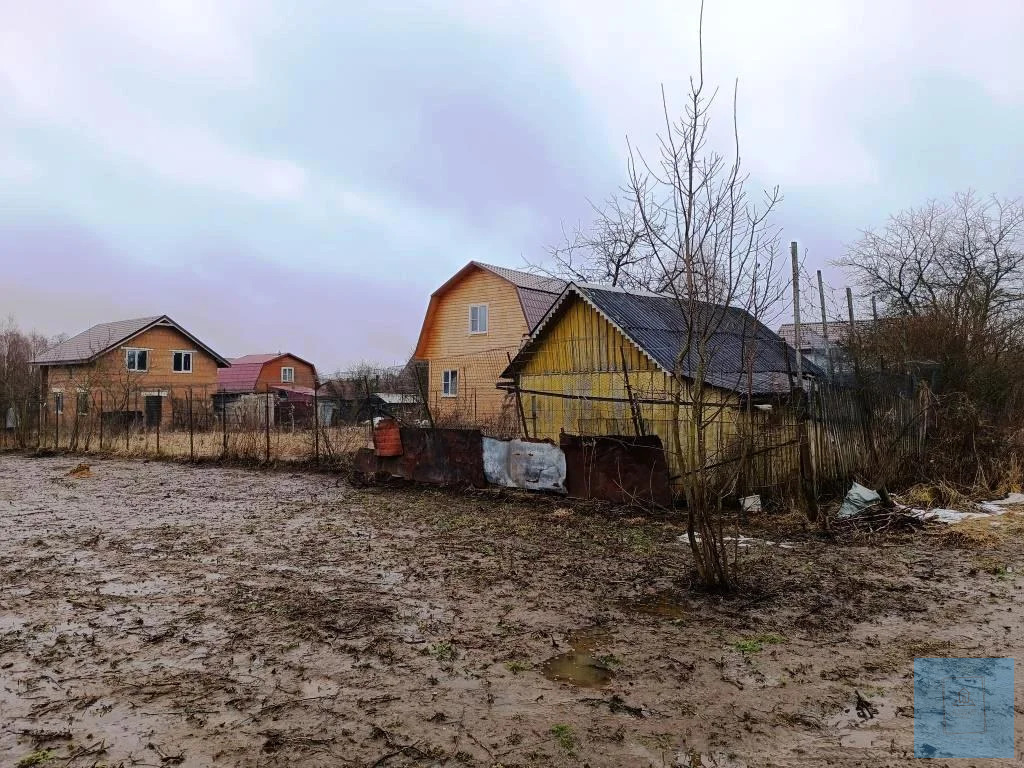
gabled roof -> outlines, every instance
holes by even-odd
[[[688,334],[692,328],[713,328],[709,338],[706,382],[713,386],[755,396],[780,393],[790,390],[789,371],[795,370],[795,351],[777,335],[742,309],[702,303],[695,308],[701,314],[690,323],[682,308],[672,296],[583,283],[570,283],[534,330],[531,337],[502,374],[503,379],[512,377],[536,350],[543,336],[553,325],[562,310],[578,299],[587,303],[658,367],[671,374],[677,369],[676,361],[687,345]],[[682,361],[680,371],[684,376],[696,370],[699,361],[697,350],[689,350]],[[823,372],[808,361],[803,362],[803,371],[812,376],[824,376]]]
[[[475,261],[469,263],[491,272],[521,288],[557,294],[564,290],[567,282],[561,279],[479,262]]]
[[[375,392],[372,397],[377,398],[386,404],[393,405],[403,405],[422,404],[422,399],[419,395],[413,394]]]
[[[133,338],[155,326],[171,326],[185,336],[194,344],[212,357],[219,367],[226,367],[231,364],[166,315],[161,315],[99,324],[52,347],[31,362],[35,364],[44,365],[68,365],[89,363],[110,350],[129,341]]]
[[[471,261],[431,294],[426,315],[422,326],[413,357],[422,359],[424,353],[425,333],[436,311],[440,298],[467,275],[476,270],[483,270],[491,273],[515,286],[528,329],[533,329],[566,286],[566,282],[560,279],[475,261]]]
[[[259,378],[264,366],[279,359],[287,356],[309,365],[315,370],[315,365],[291,353],[267,353],[265,354],[251,354],[232,359],[229,368],[218,370],[218,390],[226,392],[254,392]]]

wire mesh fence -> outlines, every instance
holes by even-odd
[[[386,415],[406,424],[426,424],[422,399],[412,392],[374,390],[382,382],[368,375],[358,382],[337,378],[309,389],[268,383],[248,392],[229,391],[213,386],[157,386],[153,384],[76,387],[65,387],[29,398],[7,399],[0,437],[0,449],[21,449],[143,456],[161,456],[194,460],[235,459],[269,462],[330,462],[343,460],[370,441],[373,420]]]
[[[703,394],[698,414],[691,382],[668,374],[631,349],[614,354],[589,339],[571,339],[552,355],[501,380],[513,357],[509,349],[493,349],[481,355],[435,360],[418,372],[367,369],[338,375],[309,389],[267,383],[251,391],[230,391],[212,386],[160,386],[150,383],[52,387],[44,396],[6,400],[0,447],[202,460],[233,459],[267,462],[342,462],[359,448],[373,446],[373,422],[382,415],[419,428],[471,428],[498,439],[525,438],[559,443],[563,434],[587,437],[658,437],[674,483],[691,472],[712,470],[733,493],[787,494],[807,467],[800,452],[806,452],[815,487],[820,490],[861,477],[883,460],[895,462],[922,452],[930,418],[926,389],[905,381],[850,387],[819,379],[799,389],[788,372],[774,394],[743,392],[738,374],[736,388],[713,387]],[[702,460],[693,449],[699,432]]]

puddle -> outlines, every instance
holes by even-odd
[[[26,623],[25,619],[17,616],[9,615],[0,615],[0,635],[8,633],[14,633],[24,628]]]
[[[586,688],[600,688],[610,683],[614,675],[608,664],[595,654],[596,649],[608,638],[608,631],[595,629],[578,632],[570,637],[570,651],[550,658],[542,666],[542,672],[549,680],[567,683]]]
[[[659,592],[647,595],[632,601],[624,601],[621,606],[626,612],[642,614],[657,617],[671,619],[685,619],[689,614],[686,608],[681,602],[677,594],[670,590]]]

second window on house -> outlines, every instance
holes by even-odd
[[[445,397],[456,397],[458,393],[458,371],[453,369],[451,370],[444,370],[442,376],[442,395]]]
[[[287,383],[294,382],[294,367],[281,367],[281,381]]]
[[[483,334],[488,332],[488,304],[476,304],[470,306],[469,315],[469,325],[471,334]]]
[[[173,355],[172,371],[176,372],[189,373],[192,371],[192,353],[188,351],[175,351]]]

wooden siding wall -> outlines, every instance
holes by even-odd
[[[562,309],[523,368],[519,378],[527,424],[531,436],[557,441],[560,431],[586,435],[636,435],[622,367],[624,357],[632,396],[638,403],[646,434],[658,434],[666,450],[671,473],[676,476],[693,464],[673,453],[675,424],[673,402],[677,392],[684,403],[690,397],[687,388],[680,389],[677,381],[661,369],[584,301],[574,298],[569,306]],[[714,390],[705,396],[713,406],[724,405],[711,428],[706,431],[711,462],[724,461],[731,451],[736,451],[738,401],[734,396]],[[679,411],[684,430],[690,409],[684,404]]]
[[[707,394],[710,423],[706,430],[709,466],[728,465],[746,456],[736,490],[741,494],[793,488],[798,481],[801,431],[808,439],[814,478],[820,490],[830,486],[843,490],[873,462],[875,455],[893,463],[922,454],[930,409],[927,390],[875,394],[867,404],[858,392],[818,382],[809,392],[810,420],[800,430],[795,410],[783,402],[766,409],[742,406],[736,394],[716,389]],[[591,436],[636,434],[622,370],[623,355],[634,400],[638,400],[645,432],[661,437],[673,477],[693,468],[693,456],[678,456],[673,449],[676,424],[672,402],[678,390],[680,431],[684,441],[691,415],[689,386],[676,383],[585,302],[575,298],[554,319],[518,377],[529,436],[558,441],[560,431]],[[871,409],[871,419],[865,413],[865,406]]]
[[[508,363],[509,355],[515,355],[528,331],[516,287],[488,271],[477,268],[439,297],[428,333],[424,355],[429,365],[429,403],[435,416],[440,422],[456,423],[515,422],[514,402],[505,392],[496,388],[498,376]],[[469,307],[474,304],[488,304],[488,332],[483,334],[469,334]],[[444,370],[458,370],[458,397],[442,397],[442,378]]]

